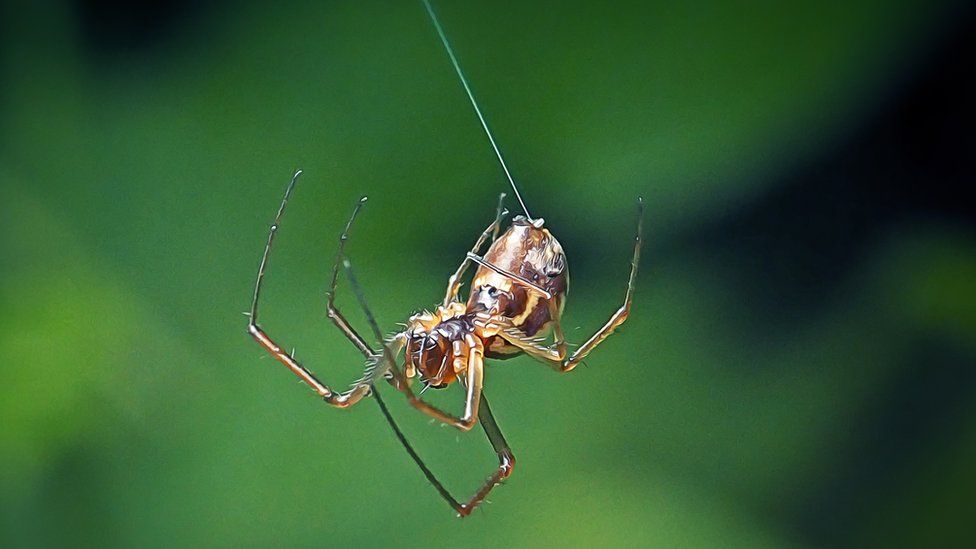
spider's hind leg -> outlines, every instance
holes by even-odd
[[[560,312],[554,307],[554,302],[550,303],[550,315],[553,321],[553,325],[555,342],[554,346],[544,346],[516,329],[502,330],[501,337],[530,356],[547,364],[557,371],[566,372],[573,370],[592,351],[628,319],[633,298],[634,287],[639,264],[642,239],[644,207],[643,200],[638,198],[638,219],[631,268],[623,304],[613,313],[608,321],[570,356],[566,356],[567,348],[560,320]]]

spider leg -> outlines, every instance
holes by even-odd
[[[479,413],[479,420],[499,460],[499,467],[486,481],[483,485],[466,503],[462,504],[449,492],[426,465],[413,447],[397,424],[377,390],[373,394],[377,401],[385,418],[393,430],[397,438],[428,480],[448,504],[462,517],[468,516],[472,510],[482,503],[492,489],[513,473],[515,459],[491,412],[485,394],[481,394]]]
[[[427,479],[454,510],[460,513],[462,510],[462,506],[450,493],[436,477],[409,442],[390,412],[378,391],[374,391],[373,394],[385,418],[394,432],[398,440],[423,473]]]
[[[572,356],[562,364],[561,371],[566,372],[572,370],[594,349],[609,336],[622,324],[626,321],[629,315],[633,297],[633,291],[639,264],[642,239],[644,208],[643,200],[638,198],[638,220],[635,238],[634,251],[631,264],[631,270],[628,281],[624,302],[621,306],[610,318],[607,323],[574,352]]]
[[[630,275],[623,305],[616,311],[604,325],[568,358],[566,358],[567,350],[559,315],[551,305],[550,311],[554,329],[555,345],[550,347],[540,345],[517,330],[512,328],[504,330],[498,335],[534,358],[545,362],[558,371],[565,372],[573,370],[595,348],[628,319],[632,302],[633,291],[639,264],[642,234],[644,207],[643,200],[638,199],[638,221]]]
[[[274,220],[270,227],[267,241],[259,267],[252,302],[247,329],[252,338],[276,359],[284,365],[309,386],[328,403],[337,407],[344,408],[355,404],[364,396],[369,393],[369,385],[358,385],[343,393],[337,392],[321,382],[312,372],[298,362],[269,336],[258,324],[258,307],[261,290],[274,238],[277,233],[281,219],[288,201],[302,172],[298,170],[294,174],[287,188]]]
[[[482,503],[492,489],[513,473],[515,458],[507,442],[501,432],[491,411],[486,398],[482,392],[479,414],[481,424],[499,460],[498,469],[490,476],[479,490],[464,504],[457,509],[461,517],[469,515],[475,507]]]
[[[503,207],[503,203],[506,193],[500,193],[496,211],[495,222],[495,226],[492,232],[492,243],[497,239],[501,224],[502,219],[509,211]]]
[[[384,371],[389,370],[392,375],[390,383],[406,396],[410,405],[433,418],[464,431],[470,430],[477,421],[483,377],[483,350],[473,336],[466,337],[467,350],[463,346],[456,350],[455,360],[467,358],[466,378],[468,387],[464,413],[462,417],[457,417],[430,404],[415,395],[395,361],[395,355],[384,342],[381,331],[355,275],[348,259],[344,259],[343,263],[350,283],[376,339],[382,343],[382,354],[379,358],[385,363],[379,368]],[[395,340],[398,344],[397,352],[405,342],[405,334],[400,333]]]
[[[333,268],[330,286],[327,292],[327,312],[330,319],[343,334],[369,359],[377,355],[366,342],[351,326],[335,305],[336,290],[340,265],[344,256],[345,243],[348,239],[351,228],[360,210],[366,202],[367,198],[363,197],[355,206],[352,214],[339,238],[339,244]]]
[[[507,214],[507,210],[503,209],[503,200],[507,194],[500,193],[495,219],[483,232],[476,241],[470,252],[472,254],[477,254],[480,250],[484,243],[490,235],[493,243],[496,240],[503,216]],[[456,271],[449,279],[446,294],[442,305],[446,307],[457,299],[461,283],[461,279],[471,262],[470,258],[466,256]]]

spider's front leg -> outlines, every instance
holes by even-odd
[[[259,268],[252,301],[247,330],[254,340],[270,354],[308,385],[326,402],[336,407],[345,408],[356,403],[370,392],[369,384],[358,383],[348,391],[338,392],[323,383],[309,370],[301,364],[270,337],[258,323],[258,307],[261,290],[274,238],[278,230],[280,221],[288,201],[302,172],[298,169],[291,179],[271,227]]]
[[[454,274],[449,278],[448,285],[442,306],[446,307],[456,300],[461,286],[461,279],[471,262],[470,255],[478,253],[490,235],[493,243],[497,237],[498,233],[503,216],[507,214],[507,210],[503,209],[503,201],[506,196],[506,193],[500,193],[495,219],[483,232],[479,237],[469,253],[462,262]]]

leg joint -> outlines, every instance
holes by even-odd
[[[515,458],[510,450],[506,450],[499,455],[500,463],[499,469],[500,473],[500,478],[506,478],[512,474],[515,463]]]

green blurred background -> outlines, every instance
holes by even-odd
[[[342,387],[357,376],[362,359],[325,318],[324,293],[337,235],[357,197],[370,197],[348,250],[384,329],[439,301],[448,276],[494,211],[496,197],[507,185],[419,2],[280,3],[156,1],[136,7],[100,0],[2,3],[0,28],[0,546],[336,546],[340,545],[737,546],[911,545],[964,539],[973,529],[976,446],[976,223],[960,187],[973,185],[975,11],[961,3],[868,1],[784,4],[438,2],[434,3],[533,214],[543,217],[568,251],[573,281],[564,325],[578,343],[601,324],[623,297],[637,195],[647,200],[646,242],[633,317],[579,369],[563,377],[526,358],[491,364],[485,390],[519,461],[514,475],[473,517],[459,522],[403,452],[372,401],[343,412],[325,406],[245,336],[245,312],[268,224],[293,168],[306,170],[286,217],[267,280],[262,323],[326,381]],[[383,387],[410,438],[455,493],[467,496],[493,468],[495,459],[480,429],[464,434],[432,424]],[[347,285],[339,303],[362,326]],[[459,408],[462,394],[456,387],[434,397]]]

